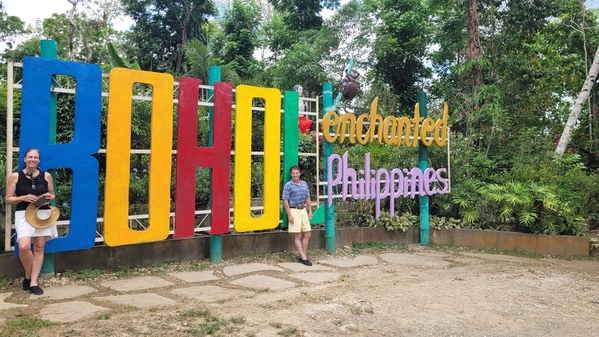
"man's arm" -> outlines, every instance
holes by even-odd
[[[310,197],[308,196],[306,200],[306,207],[308,207],[308,214],[310,221],[312,218],[312,207]]]
[[[290,208],[288,200],[283,199],[283,203],[287,214],[288,216],[288,221],[293,224],[294,220],[290,212]]]

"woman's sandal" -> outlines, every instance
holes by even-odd
[[[22,284],[23,290],[27,291],[28,290],[30,289],[30,284],[31,280],[26,278],[24,278]]]
[[[43,294],[43,290],[38,286],[31,286],[28,291],[35,295],[41,295]]]

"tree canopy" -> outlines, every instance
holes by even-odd
[[[222,80],[289,90],[296,84],[304,86],[304,95],[314,97],[322,95],[322,82],[332,82],[335,93],[350,58],[359,74],[360,91],[352,103],[353,110],[367,112],[374,98],[378,97],[380,115],[412,115],[419,91],[425,91],[429,98],[429,114],[438,117],[443,100],[450,106],[452,195],[435,197],[431,202],[432,214],[460,217],[474,228],[481,223],[523,222],[539,231],[580,234],[566,223],[580,223],[580,217],[599,217],[599,93],[594,66],[595,52],[599,46],[598,10],[586,8],[581,0],[349,0],[342,5],[336,0],[92,0],[71,2],[74,8],[66,13],[55,13],[27,28],[22,20],[6,12],[0,3],[0,39],[8,46],[1,55],[4,60],[20,61],[24,55],[38,55],[40,39],[55,39],[58,44],[59,58],[100,64],[106,69],[111,68],[111,57],[120,59],[122,64],[138,64],[141,69],[207,79],[209,65],[222,66]],[[365,151],[373,153],[373,161],[382,166],[415,165],[408,161],[407,149],[382,147],[376,144],[367,146],[337,147],[336,151],[349,151],[351,160],[363,160]],[[447,164],[447,153],[442,149],[430,148],[430,165],[443,166]],[[114,19],[128,15],[134,22],[125,32],[114,29]],[[141,145],[147,132],[139,124],[134,136]],[[403,208],[417,210],[417,201],[403,200]],[[546,200],[551,194],[559,198],[559,208]],[[135,120],[142,124],[147,116],[140,113]],[[515,204],[520,202],[529,206],[516,209]],[[0,107],[0,114],[6,114],[6,104]]]

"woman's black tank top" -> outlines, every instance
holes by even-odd
[[[16,196],[20,196],[29,194],[38,195],[38,196],[48,192],[48,182],[46,181],[44,172],[40,169],[38,169],[39,174],[29,179],[22,170],[18,170],[18,179],[15,192]],[[18,211],[25,210],[30,203],[28,202],[19,202],[16,209]],[[33,181],[36,184],[32,184]]]

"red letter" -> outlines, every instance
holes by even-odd
[[[230,175],[232,84],[220,82],[214,84],[214,104],[213,147],[197,147],[198,115],[198,97],[201,80],[192,78],[180,77],[179,88],[176,179],[175,196],[175,211],[174,238],[194,237],[195,198],[195,184],[196,178],[195,174],[198,167],[212,168],[211,204],[212,214],[210,235],[229,233],[229,211],[230,193],[229,189]]]

